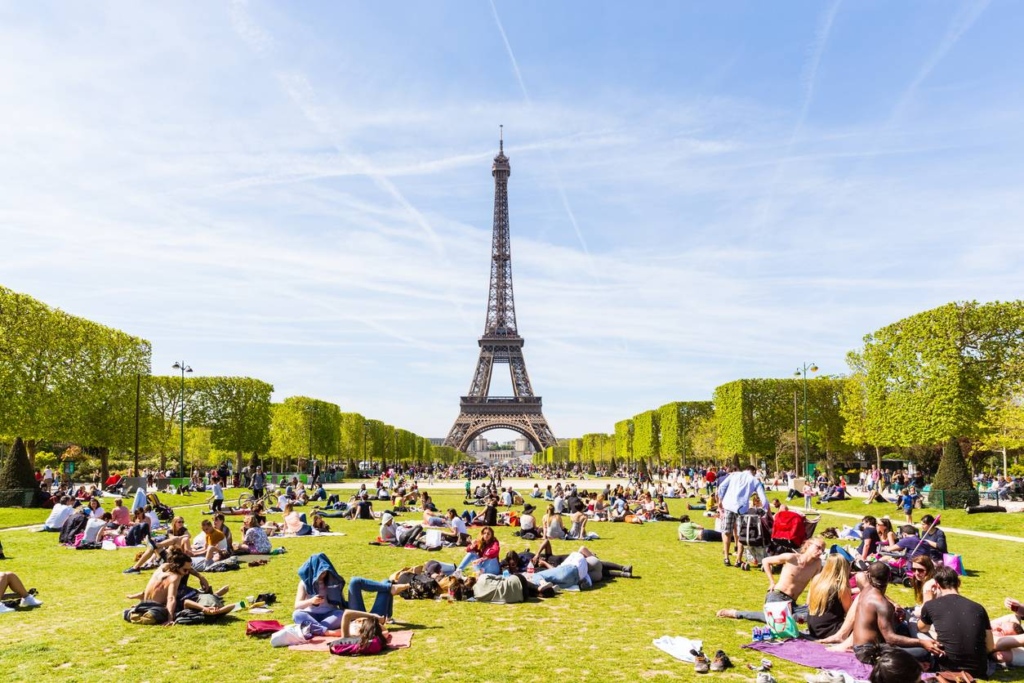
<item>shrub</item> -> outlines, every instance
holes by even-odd
[[[0,506],[25,505],[24,491],[37,491],[39,488],[34,475],[23,440],[18,436],[9,454],[0,467]]]
[[[974,485],[957,439],[952,437],[944,443],[943,452],[931,489],[931,499],[947,508],[958,508],[967,505],[978,505],[979,497]]]

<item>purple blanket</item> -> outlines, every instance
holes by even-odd
[[[859,680],[865,680],[869,678],[871,671],[871,667],[858,661],[852,653],[831,652],[825,646],[815,641],[800,639],[778,642],[753,642],[742,646],[752,649],[802,665],[815,668],[841,671],[850,675]]]

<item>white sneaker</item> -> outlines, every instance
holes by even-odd
[[[0,614],[5,613],[12,612],[16,611],[12,608],[8,607],[2,603],[0,603]]]
[[[27,595],[21,599],[20,606],[23,607],[37,607],[42,605],[43,603],[36,598],[35,596],[31,595]]]

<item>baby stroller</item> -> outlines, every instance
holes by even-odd
[[[744,546],[744,554],[740,564],[742,569],[749,570],[751,566],[759,566],[766,556],[771,532],[767,515],[752,513],[739,515],[737,521],[737,541]]]
[[[166,522],[172,520],[174,516],[172,508],[160,502],[158,495],[155,493],[151,493],[147,495],[148,502],[156,513],[159,520]]]
[[[795,552],[809,538],[813,537],[821,515],[803,515],[791,510],[785,510],[777,513],[774,518],[769,545],[769,553],[773,555],[788,552]]]

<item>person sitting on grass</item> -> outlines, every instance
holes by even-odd
[[[545,538],[550,539],[563,540],[567,537],[561,515],[556,509],[554,505],[550,503],[547,507],[546,513],[542,519],[542,528]]]
[[[177,548],[188,554],[190,548],[191,537],[182,517],[178,516],[173,519],[165,539],[156,542],[151,536],[146,538],[150,546],[136,562],[133,566],[122,572],[128,574],[140,573],[141,569],[147,566],[151,559],[158,555],[162,557],[172,548]]]
[[[678,540],[682,541],[715,542],[722,542],[721,533],[712,529],[707,529],[690,521],[689,515],[682,515],[678,530]]]
[[[478,538],[467,547],[465,556],[458,566],[458,570],[466,570],[471,564],[478,573],[500,574],[501,570],[498,558],[500,551],[500,542],[496,539],[493,529],[489,526],[485,526],[481,530]]]
[[[849,584],[851,564],[842,554],[836,553],[829,555],[821,571],[811,579],[808,589],[807,608],[807,625],[811,637],[816,640],[822,640],[834,636],[841,630],[853,602],[853,597]]]
[[[204,567],[222,559],[227,556],[227,540],[224,533],[218,530],[209,519],[204,519],[201,524],[202,533],[195,539],[189,554],[193,557],[201,557],[205,560]]]
[[[73,500],[70,496],[65,495],[61,497],[60,502],[54,505],[49,515],[44,523],[42,530],[49,532],[60,532],[65,521],[74,513]]]
[[[373,613],[386,619],[393,618],[393,596],[409,588],[409,584],[395,584],[388,582],[376,582],[354,576],[350,587],[348,604],[344,598],[345,581],[324,553],[315,553],[298,569],[299,581],[294,607],[293,621],[312,636],[325,635],[340,628],[345,610],[349,606],[359,612],[365,613],[362,594],[365,589],[378,594],[374,604]]]
[[[372,504],[367,494],[358,497],[350,507],[349,517],[353,520],[357,519],[368,520],[374,519]]]
[[[920,523],[922,534],[921,533],[922,545],[926,548],[931,559],[937,564],[943,563],[944,558],[944,554],[948,553],[947,541],[943,530],[939,528],[939,521],[930,514],[923,515]]]
[[[188,575],[194,575],[199,579],[202,591],[207,593],[211,592],[210,584],[200,573],[194,570],[191,557],[178,548],[172,548],[167,554],[167,559],[152,575],[145,589],[139,593],[129,594],[127,598],[141,600],[140,604],[130,611],[139,614],[144,614],[138,608],[149,605],[164,607],[165,611],[158,610],[144,613],[156,616],[160,615],[163,619],[143,618],[131,621],[148,625],[173,625],[175,616],[181,608],[195,609],[209,616],[218,616],[232,611],[235,606],[215,608],[197,600],[199,592],[186,586]],[[229,587],[225,586],[214,594],[220,598],[227,593]]]
[[[272,544],[256,517],[251,515],[244,518],[243,525],[244,535],[243,542],[235,546],[235,552],[242,554],[270,554],[272,549]]]
[[[800,614],[801,618],[807,614],[806,606],[797,607],[796,603],[809,582],[822,568],[820,559],[825,547],[824,539],[815,537],[806,541],[797,552],[766,557],[762,562],[762,568],[768,578],[768,590],[764,602],[790,602],[793,608],[794,615]],[[756,621],[764,621],[764,611],[744,611],[732,609],[720,609],[716,615],[721,618],[746,619]],[[777,582],[771,568],[777,565],[782,565],[782,570]]]
[[[863,575],[862,590],[858,597],[853,622],[852,639],[847,643],[831,648],[838,651],[850,646],[856,658],[863,663],[869,663],[872,646],[887,644],[902,648],[920,661],[925,661],[932,655],[941,656],[943,652],[942,648],[936,640],[915,638],[899,634],[896,629],[896,613],[895,608],[885,595],[890,575],[889,566],[882,562],[873,562]]]
[[[956,571],[949,567],[942,566],[936,569],[934,577],[934,597],[922,607],[918,625],[918,633],[925,633],[934,626],[935,638],[943,654],[938,660],[938,671],[965,671],[977,678],[987,679],[991,673],[987,655],[995,650],[993,632],[988,615],[983,606],[959,594],[960,579]]]
[[[283,511],[283,533],[298,536],[306,536],[312,534],[312,527],[304,521],[303,517],[294,511],[294,504],[290,502],[285,504]]]
[[[471,538],[464,520],[459,516],[454,508],[449,508],[446,513],[447,523],[451,533],[442,532],[442,538],[447,542],[459,546],[467,546],[471,542]]]
[[[233,539],[231,529],[225,522],[225,517],[223,513],[216,513],[213,518],[213,525],[215,529],[224,535],[223,549],[221,553],[222,557],[228,557],[232,554],[234,547]]]
[[[7,591],[9,590],[17,597],[21,598],[19,606],[23,608],[28,608],[41,606],[42,602],[37,599],[33,593],[35,590],[27,590],[19,577],[14,572],[0,572],[0,599],[6,599],[8,596]],[[0,601],[0,614],[16,611],[14,609],[6,606]]]
[[[597,534],[588,534],[586,528],[589,518],[585,511],[585,507],[582,502],[577,502],[576,507],[570,516],[572,525],[570,530],[566,535],[566,539],[577,540],[594,540],[598,538]]]

